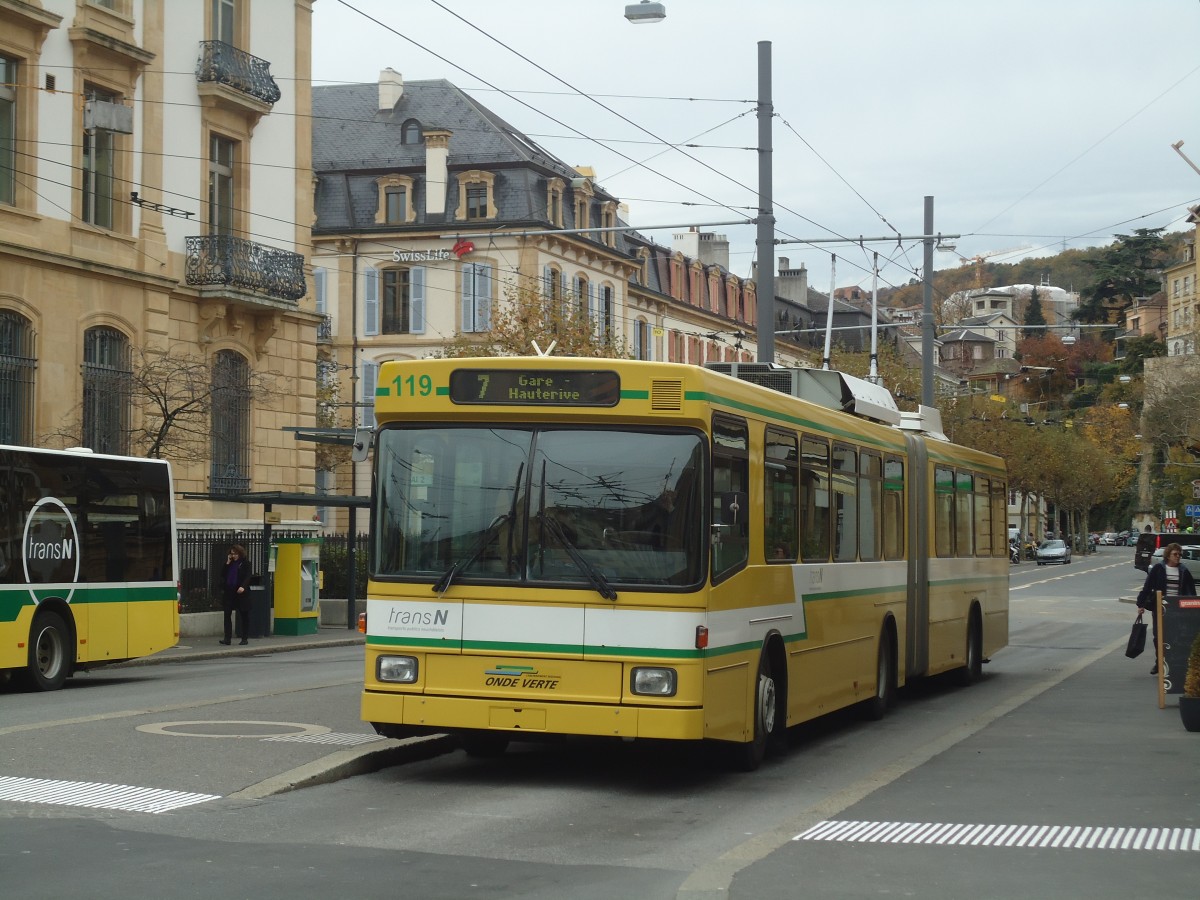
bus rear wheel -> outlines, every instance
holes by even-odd
[[[48,691],[61,689],[70,671],[71,660],[69,655],[70,637],[65,621],[58,613],[48,611],[35,615],[28,646],[28,663],[22,679],[27,690]]]

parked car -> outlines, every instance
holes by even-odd
[[[1037,564],[1042,565],[1054,563],[1069,564],[1071,560],[1071,548],[1063,539],[1045,540],[1037,549]]]
[[[1181,546],[1182,559],[1185,563],[1200,560],[1200,544],[1193,545]],[[1170,546],[1168,542],[1155,550],[1151,556],[1148,568],[1164,560],[1166,546]],[[1193,575],[1200,575],[1200,570]],[[1189,570],[1193,567],[1189,566]]]
[[[1118,541],[1118,533],[1107,532],[1101,535],[1099,542],[1101,545],[1112,546],[1117,545]]]
[[[1131,540],[1135,539],[1135,536],[1128,531],[1123,531],[1118,533],[1117,538],[1117,546],[1126,546],[1131,545]]]
[[[1172,543],[1178,543],[1182,546],[1200,544],[1200,534],[1153,532],[1138,533],[1134,557],[1134,564],[1136,568],[1145,571],[1149,569],[1154,552]]]

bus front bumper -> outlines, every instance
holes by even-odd
[[[698,740],[704,737],[703,710],[698,708],[668,708],[575,703],[517,702],[478,698],[434,696],[373,691],[365,690],[361,699],[361,716],[364,721],[412,728],[414,734],[434,731],[497,730],[511,732],[515,738],[524,732],[533,735],[577,735],[651,739]]]

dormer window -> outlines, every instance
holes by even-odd
[[[422,143],[422,131],[420,123],[415,119],[409,119],[404,122],[401,129],[401,143],[404,145],[414,145]]]
[[[375,224],[386,224],[401,225],[413,223],[416,218],[413,206],[413,180],[410,176],[394,175],[387,175],[376,180],[379,193]]]
[[[455,215],[458,220],[474,220],[495,219],[498,214],[494,199],[494,174],[477,170],[472,170],[457,174],[459,196],[459,200]]]
[[[547,219],[554,228],[563,228],[563,196],[565,185],[563,179],[555,178],[548,181],[547,192]]]

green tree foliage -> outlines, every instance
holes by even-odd
[[[1160,270],[1171,260],[1171,246],[1162,236],[1162,228],[1156,229],[1138,229],[1131,235],[1116,235],[1117,241],[1103,252],[1098,259],[1091,261],[1092,275],[1081,292],[1081,304],[1075,315],[1076,321],[1101,324],[1121,321],[1120,316],[1138,297],[1151,296],[1161,288]]]
[[[1144,372],[1145,359],[1165,356],[1167,351],[1165,343],[1148,334],[1144,334],[1125,340],[1125,355],[1120,362],[1120,370],[1122,374],[1140,375]]]
[[[1042,310],[1040,296],[1036,285],[1032,291],[1026,310],[1024,321],[1025,328],[1021,332],[1022,336],[1026,338],[1038,337],[1045,332],[1046,321]]]

